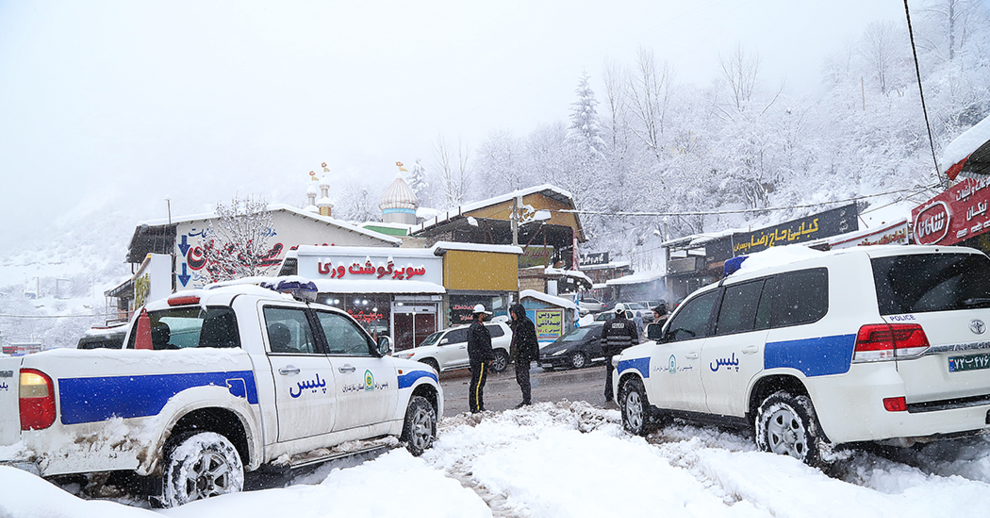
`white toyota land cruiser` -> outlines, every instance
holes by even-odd
[[[305,465],[357,452],[362,447],[380,447],[382,442],[349,443],[393,436],[405,441],[409,450],[417,455],[433,444],[438,416],[442,416],[443,396],[436,374],[423,364],[389,357],[386,344],[377,344],[347,313],[255,286],[232,286],[183,292],[147,306],[147,312],[133,319],[123,349],[59,349],[17,358],[0,358],[0,446],[16,455],[0,460],[47,477],[71,474],[107,476],[114,472],[136,473],[159,488],[155,492],[163,505],[170,506],[243,489],[244,472],[270,466],[280,469]],[[333,447],[349,441],[345,452]]]
[[[734,422],[754,428],[756,441],[761,450],[790,455],[814,466],[828,460],[832,444],[885,440],[898,445],[989,431],[990,417],[990,273],[990,258],[975,250],[961,247],[871,246],[828,252],[807,251],[805,259],[763,268],[746,268],[746,262],[760,263],[759,253],[746,260],[741,270],[692,294],[667,321],[659,340],[632,347],[613,359],[618,371],[614,381],[626,429],[641,434],[661,419],[672,416]]]

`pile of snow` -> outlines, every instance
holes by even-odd
[[[911,518],[985,516],[990,505],[990,442],[986,437],[934,443],[919,450],[895,450],[901,463],[861,450],[851,450],[826,474],[790,458],[755,451],[751,438],[743,434],[674,423],[644,439],[623,432],[618,411],[597,409],[583,402],[562,401],[498,413],[462,414],[442,419],[435,447],[416,459],[400,448],[354,467],[315,472],[289,487],[226,495],[158,513],[174,517],[252,517],[291,516],[356,518],[389,516],[534,517],[666,516],[673,517],[874,517]],[[31,474],[0,466],[0,516],[7,518],[62,516],[105,518],[155,516],[152,512],[108,501],[84,501]]]

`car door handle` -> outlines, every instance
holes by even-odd
[[[750,345],[742,348],[742,353],[747,354],[753,354],[758,352],[759,351],[759,347],[755,345]]]
[[[685,358],[693,360],[694,359],[698,359],[699,356],[697,352],[690,352],[685,354]]]
[[[462,349],[465,349],[466,347],[466,345],[463,345],[458,348]]]
[[[349,364],[345,364],[345,365],[338,368],[338,371],[342,373],[348,373],[353,372],[357,369]]]
[[[300,369],[291,365],[287,366],[279,369],[278,372],[283,375],[298,374],[302,371]]]

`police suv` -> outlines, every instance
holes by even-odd
[[[762,450],[793,456],[813,466],[829,460],[833,445],[863,441],[884,441],[899,445],[990,431],[990,335],[990,258],[968,247],[872,246],[826,252],[806,250],[804,258],[759,268],[745,268],[748,261],[758,262],[757,254],[743,262],[743,269],[693,293],[667,321],[658,340],[627,349],[613,360],[617,368],[614,384],[626,430],[643,434],[661,419],[672,416],[732,422],[754,428],[756,442]]]
[[[15,358],[0,358],[0,446],[15,456],[1,461],[47,476],[125,471],[148,477],[161,504],[169,506],[243,489],[244,472],[270,465],[282,469],[319,462],[389,443],[369,440],[398,436],[415,455],[432,445],[444,401],[436,373],[424,364],[388,357],[388,342],[378,344],[345,312],[261,287],[249,285],[180,292],[153,304],[132,320],[122,349],[61,349]],[[279,289],[316,294],[311,282],[280,282]],[[347,451],[336,451],[333,447],[347,442]]]

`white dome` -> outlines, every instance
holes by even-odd
[[[415,194],[402,178],[401,176],[397,176],[393,183],[387,188],[381,197],[379,203],[379,207],[382,211],[389,209],[409,209],[414,210],[418,208],[418,199]]]

